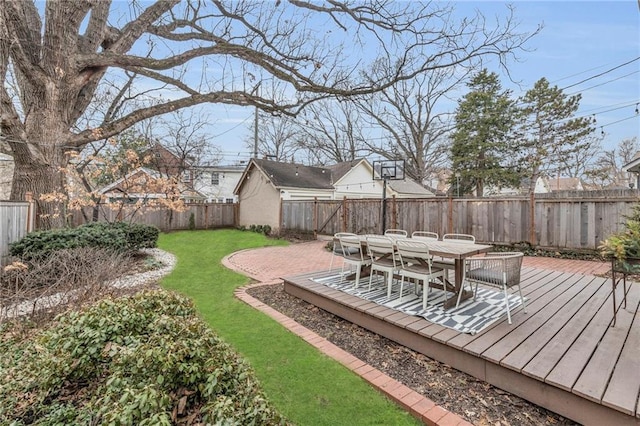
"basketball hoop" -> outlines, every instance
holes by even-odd
[[[373,161],[373,180],[405,180],[405,160],[384,160],[380,161]]]
[[[383,180],[382,207],[382,234],[384,234],[386,226],[386,194],[387,182],[390,180],[405,180],[405,160],[382,160],[382,161],[373,161],[373,180]]]

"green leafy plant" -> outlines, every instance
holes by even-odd
[[[151,248],[156,247],[159,234],[159,229],[153,226],[120,222],[112,223],[94,222],[74,228],[69,228],[32,232],[20,240],[10,245],[10,254],[27,261],[48,256],[59,250],[86,247],[100,248],[114,251],[119,253],[134,252],[144,248]]]
[[[640,205],[635,205],[630,216],[625,216],[626,220],[623,230],[611,235],[600,244],[599,248],[604,256],[614,260],[615,264],[614,266],[626,272],[640,272]]]
[[[197,314],[192,303],[183,296],[157,290],[115,300],[104,300],[83,312],[75,311],[59,316],[55,324],[31,338],[20,340],[11,336],[0,339],[0,349],[4,355],[0,361],[0,374],[7,379],[0,384],[0,424],[135,424],[142,425],[181,424],[190,421],[205,424],[255,424],[266,425],[287,424],[266,399],[252,370],[241,357],[207,327]]]

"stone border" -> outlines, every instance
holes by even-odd
[[[328,356],[339,362],[360,376],[383,394],[428,426],[472,426],[472,424],[453,413],[437,405],[431,400],[427,398],[352,355],[283,314],[249,295],[246,290],[254,287],[267,285],[282,284],[282,279],[265,282],[250,284],[236,289],[234,293],[235,297],[272,318],[289,330]],[[232,266],[225,256],[222,264],[228,267]],[[244,271],[233,269],[241,273]]]

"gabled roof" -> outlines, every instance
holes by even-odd
[[[269,178],[276,188],[293,188],[316,189],[333,189],[332,180],[332,174],[330,168],[324,167],[315,167],[296,164],[279,162],[267,160],[253,159],[250,161],[260,168]]]
[[[389,181],[388,186],[394,191],[399,194],[429,195],[430,196],[435,194],[421,185],[414,181],[410,179],[404,179],[406,180]]]
[[[254,167],[260,169],[277,189],[288,188],[330,190],[335,190],[335,184],[355,167],[363,163],[373,174],[373,169],[366,159],[356,159],[324,167],[317,167],[266,160],[252,159],[234,190],[234,194],[238,193],[245,180],[247,174]],[[433,193],[411,179],[389,181],[389,187],[398,194],[407,194],[432,196]]]
[[[130,182],[135,181],[137,177],[142,177],[143,175],[147,175],[151,181],[166,177],[166,175],[158,171],[142,167],[133,170],[123,177],[110,184],[107,185],[98,191],[101,194],[108,194],[111,192],[125,192],[131,190],[131,188],[125,188],[129,185],[132,185]],[[177,188],[182,196],[192,198],[206,198],[199,192],[193,189],[187,187],[179,181]],[[149,184],[149,188],[145,188],[145,182],[134,182],[133,186],[138,185],[139,187],[137,193],[146,189],[148,191],[147,195],[152,195],[156,193],[155,188],[152,188],[153,185]]]
[[[347,174],[353,168],[364,162],[372,172],[372,168],[368,162],[364,159],[360,158],[361,159],[355,159],[351,161],[346,161],[335,164],[336,165],[327,166],[327,168],[331,170],[332,179],[332,183],[334,184]]]
[[[579,178],[546,178],[546,184],[550,191],[554,191],[573,190],[577,190],[582,188],[582,183]]]
[[[622,170],[626,171],[627,172],[640,173],[640,152],[637,152],[633,158],[630,162],[622,166]]]

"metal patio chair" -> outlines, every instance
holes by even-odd
[[[363,252],[360,237],[354,234],[349,235],[343,235],[338,238],[339,243],[342,250],[343,264],[341,272],[341,275],[344,276],[344,269],[347,264],[349,267],[356,266],[355,287],[356,289],[359,284],[362,268],[367,265],[371,264],[371,259]]]
[[[343,258],[347,252],[353,252],[350,254],[355,254],[354,249],[349,250],[345,250],[341,245],[339,239],[343,236],[356,236],[356,234],[344,232],[341,232],[334,234],[333,242],[332,255],[329,269],[331,272],[335,257],[339,257]]]
[[[407,238],[408,236],[408,232],[404,230],[400,229],[389,229],[385,230],[384,235],[385,236],[393,238]]]
[[[383,236],[369,236],[366,238],[367,250],[371,260],[371,273],[369,281],[369,289],[371,288],[373,275],[375,271],[379,271],[383,273],[386,279],[387,289],[387,297],[390,298],[393,283],[394,275],[399,269],[399,260],[397,257],[393,239]]]
[[[444,277],[444,273],[443,269],[432,266],[432,260],[427,243],[423,241],[409,239],[396,241],[396,246],[400,261],[400,268],[399,272],[401,277],[400,294],[400,303],[403,299],[403,289],[405,278],[410,278],[422,282],[423,309],[427,309],[428,298],[431,288],[430,283],[435,281],[438,277],[441,280],[446,302],[446,287],[443,281]]]
[[[420,240],[429,241],[439,240],[439,236],[438,233],[426,231],[414,231],[411,236],[412,239]]]

